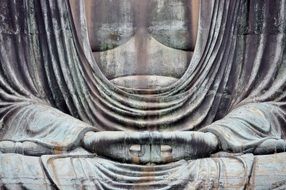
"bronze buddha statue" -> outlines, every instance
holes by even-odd
[[[0,104],[0,187],[8,189],[80,189],[209,189],[282,188],[286,185],[285,162],[285,96],[285,55],[286,1],[208,0],[56,0],[24,0],[16,1],[4,0],[0,6]],[[278,176],[270,176],[275,171]]]

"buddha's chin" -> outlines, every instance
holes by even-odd
[[[154,75],[131,75],[127,76],[124,76],[115,78],[111,80],[111,82],[118,86],[123,88],[134,89],[158,89],[166,87],[171,85],[175,83],[178,79],[173,77],[164,76]]]

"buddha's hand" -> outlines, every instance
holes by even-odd
[[[172,148],[172,152],[170,155],[172,160],[189,159],[193,159],[207,157],[218,150],[218,148],[219,142],[217,137],[213,134],[209,132],[205,133],[204,132],[186,131],[180,131],[178,132],[163,132],[162,135],[162,139],[161,144],[164,145],[170,146]]]
[[[96,132],[87,132],[82,142],[84,148],[98,155],[123,162],[140,163],[164,163],[176,161],[182,159],[191,159],[210,156],[209,155],[217,150],[218,146],[218,141],[215,135],[211,133],[193,132],[188,132]]]
[[[132,156],[130,152],[130,147],[135,144],[147,144],[150,140],[150,133],[148,132],[134,132],[112,131],[106,131],[104,132],[87,132],[84,137],[82,141],[83,147],[89,151],[95,153],[99,156],[107,157],[111,159],[116,160],[123,162],[132,162]]]

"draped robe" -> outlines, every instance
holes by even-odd
[[[265,0],[261,1],[225,0],[201,1],[201,9],[197,42],[192,60],[184,75],[175,83],[165,88],[140,90],[120,88],[108,81],[96,64],[92,57],[87,39],[84,19],[81,13],[77,37],[68,0],[2,0],[0,6],[1,13],[0,20],[0,140],[15,143],[14,152],[19,153],[25,151],[21,147],[22,142],[34,142],[45,148],[48,154],[71,150],[78,146],[86,131],[173,131],[190,130],[214,133],[218,137],[221,151],[251,153],[263,142],[268,139],[285,139],[285,100],[286,92],[285,15],[286,0]]]

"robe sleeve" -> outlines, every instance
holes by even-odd
[[[232,76],[235,76],[228,86],[232,91],[232,99],[229,110],[224,110],[227,114],[208,126],[202,129],[202,131],[214,133],[218,137],[222,151],[243,152],[249,152],[261,154],[276,151],[285,151],[285,133],[286,113],[285,106],[286,96],[285,91],[286,79],[285,75],[286,61],[286,54],[285,41],[286,37],[285,30],[285,1],[255,1],[244,2],[240,11],[240,15],[239,25],[237,33],[233,36],[237,41],[235,52],[238,61],[234,62]],[[270,144],[263,144],[268,141]],[[276,24],[274,21],[280,22]]]
[[[211,132],[217,136],[219,140],[221,150],[229,152],[242,152],[261,153],[272,152],[268,149],[259,149],[260,145],[267,140],[275,140],[271,142],[277,142],[278,144],[272,146],[278,146],[275,148],[279,149],[280,140],[283,136],[283,123],[285,123],[285,112],[278,106],[270,102],[266,103],[252,103],[241,106],[233,110],[222,119],[215,122],[202,130],[206,132]],[[286,145],[284,142],[284,146]]]
[[[1,113],[2,125],[1,137],[1,141],[8,141],[16,143],[30,142],[44,147],[48,150],[67,151],[79,146],[82,139],[85,133],[92,130],[92,127],[87,124],[68,115],[48,105],[42,104],[38,102],[31,102],[27,101],[20,102],[18,103],[14,103],[9,106]],[[9,149],[8,146],[4,148]]]
[[[2,0],[0,7],[1,16],[0,23],[0,125],[1,129],[0,134],[0,141],[5,142],[14,142],[10,145],[15,147],[15,143],[31,142],[38,145],[45,147],[50,150],[68,150],[78,146],[85,132],[93,130],[91,126],[88,124],[68,115],[69,110],[73,108],[70,102],[68,106],[66,102],[71,101],[71,95],[66,92],[73,87],[67,84],[61,73],[70,71],[62,69],[59,65],[65,55],[60,55],[56,48],[56,44],[51,45],[47,42],[53,41],[55,44],[57,39],[63,32],[72,30],[65,25],[61,25],[63,16],[59,14],[53,17],[46,14],[55,11],[55,4],[62,8],[61,3],[65,3],[65,1],[53,1],[53,3],[46,1],[23,0],[19,1]],[[73,43],[64,36],[60,37],[68,43]],[[5,146],[5,150],[11,150],[14,148]],[[71,33],[66,32],[68,36]]]

